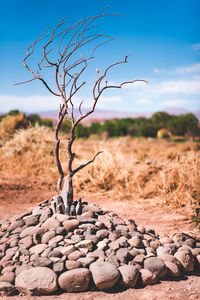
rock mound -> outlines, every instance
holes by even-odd
[[[24,214],[19,215],[0,222],[0,294],[4,293],[11,294],[18,292],[41,295],[51,294],[60,289],[64,292],[80,292],[92,289],[108,290],[114,287],[131,288],[157,283],[161,279],[168,277],[180,277],[184,274],[200,269],[200,242],[185,234],[174,235],[171,239],[167,236],[161,237],[152,230],[147,230],[138,227],[132,219],[123,219],[114,213],[104,211],[94,204],[84,203],[81,215],[75,216],[69,216],[57,213],[51,208],[52,201],[44,201],[36,207]]]

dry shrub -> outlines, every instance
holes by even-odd
[[[27,128],[28,126],[28,121],[25,117],[24,113],[22,112],[14,116],[10,115],[8,115],[4,118],[2,120],[0,124],[0,139],[2,139],[2,141],[6,141],[12,138],[14,134],[18,129],[23,128]]]
[[[105,151],[96,158],[95,162],[85,168],[75,175],[74,180],[75,191],[80,194],[105,195],[108,197],[119,200],[129,200],[131,201],[147,199],[157,203],[170,205],[174,207],[180,207],[187,206],[191,204],[197,204],[200,199],[200,189],[199,185],[200,171],[200,153],[191,141],[183,144],[161,140],[145,139],[120,138],[118,139],[109,139],[105,141],[97,140],[78,140],[75,144],[74,150],[77,154],[74,165],[75,167],[91,158],[99,150]],[[25,130],[21,130],[15,134],[13,139],[6,142],[0,150],[1,161],[0,164],[0,170],[12,173],[15,172],[24,176],[41,177],[50,183],[56,184],[58,175],[54,159],[54,150],[53,133],[50,129],[41,127],[36,127]],[[66,170],[67,160],[67,152],[65,143],[66,137],[61,135],[61,160],[63,164],[63,169]]]

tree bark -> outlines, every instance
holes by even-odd
[[[70,216],[71,206],[73,202],[73,189],[72,176],[68,175],[67,175],[64,180],[64,183],[61,195],[62,196],[65,207],[65,214]]]

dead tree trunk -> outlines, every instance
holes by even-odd
[[[36,80],[40,80],[50,93],[57,97],[59,97],[62,103],[59,110],[54,133],[55,143],[55,158],[59,176],[57,183],[57,191],[58,195],[62,196],[64,202],[66,214],[70,214],[71,206],[73,202],[73,176],[82,169],[94,161],[102,151],[96,153],[92,159],[73,170],[73,163],[75,156],[72,147],[76,138],[75,129],[80,122],[94,112],[97,103],[101,95],[106,89],[115,88],[121,89],[123,85],[140,81],[147,82],[144,80],[139,80],[125,81],[118,85],[109,84],[106,78],[108,71],[112,68],[120,64],[127,63],[127,55],[124,60],[112,64],[106,68],[104,72],[100,73],[99,69],[95,69],[98,77],[93,86],[92,92],[93,102],[92,108],[86,113],[82,113],[81,108],[83,101],[79,102],[77,106],[79,112],[79,116],[75,118],[74,109],[75,103],[73,98],[86,83],[86,81],[79,83],[80,78],[87,67],[90,60],[94,59],[94,54],[95,50],[114,38],[107,36],[103,33],[96,33],[96,27],[93,23],[99,19],[109,15],[100,15],[83,19],[72,25],[67,27],[62,27],[67,23],[63,20],[52,30],[49,38],[49,28],[40,35],[26,51],[26,56],[22,62],[32,76],[32,79],[17,84],[29,82]],[[59,155],[60,151],[60,147],[59,130],[65,117],[71,122],[71,130],[68,139],[68,164],[66,177],[63,170]],[[28,59],[33,55],[36,45],[45,38],[47,39],[42,48],[42,58],[36,66],[36,69],[30,66]],[[81,49],[89,46],[90,54],[85,58],[79,52]],[[44,80],[44,70],[49,71],[54,79],[54,85],[48,76]],[[102,38],[102,41],[93,45],[91,44]],[[75,55],[79,54],[79,58]]]

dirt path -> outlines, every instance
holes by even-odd
[[[24,299],[46,299],[51,300],[55,299],[60,300],[68,299],[73,300],[101,300],[105,299],[126,300],[132,299],[137,300],[168,300],[172,299],[179,300],[195,300],[200,299],[200,273],[192,276],[185,277],[177,281],[163,281],[159,284],[152,286],[148,286],[142,289],[129,289],[125,291],[113,291],[112,293],[96,292],[90,292],[75,294],[66,294],[49,296],[29,297],[14,296],[10,298],[5,296],[1,299],[11,299],[15,300]],[[177,232],[189,232],[194,231],[189,224],[189,220],[178,211],[172,210],[168,208],[160,207],[154,204],[146,201],[136,202],[121,202],[110,199],[102,198],[94,198],[88,197],[83,200],[97,203],[101,207],[107,210],[112,210],[122,217],[130,218],[134,219],[137,225],[147,228],[151,228],[161,235],[167,234],[170,236]],[[24,212],[31,207],[35,206],[39,202],[43,200],[48,199],[55,194],[55,187],[44,181],[35,181],[30,178],[21,178],[16,176],[12,178],[4,176],[0,177],[0,220],[17,213]]]

